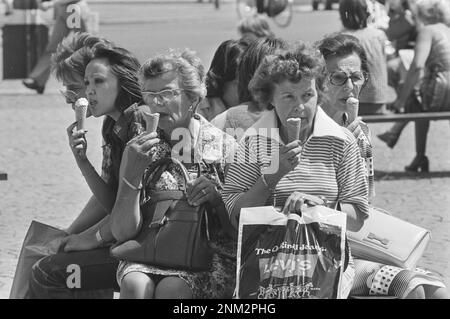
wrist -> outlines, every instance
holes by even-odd
[[[278,183],[279,179],[276,175],[277,174],[262,174],[261,177],[263,183],[270,192],[273,192],[275,188]]]

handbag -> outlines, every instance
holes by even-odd
[[[186,185],[190,178],[185,166],[177,160],[172,158],[164,158],[152,164],[146,172],[155,172],[149,181],[147,177],[152,174],[144,176],[144,189],[150,190],[148,194],[141,192],[141,210],[143,221],[140,232],[135,238],[111,248],[111,255],[117,258],[135,262],[147,263],[156,266],[190,270],[206,270],[210,268],[212,257],[212,250],[209,245],[208,220],[206,205],[192,206],[187,202]],[[171,163],[178,167],[183,176],[184,183],[180,190],[169,190],[159,191],[155,189],[156,182]],[[144,204],[142,199],[149,198]]]
[[[16,268],[9,299],[24,299],[28,298],[29,290],[29,280],[32,267],[36,262],[45,257],[57,253],[57,247],[53,247],[50,242],[57,238],[65,237],[67,234],[63,231],[56,228],[33,220],[28,230],[23,243]]]
[[[366,260],[409,269],[413,269],[424,252],[431,238],[430,231],[418,226],[390,215],[384,211],[378,208],[371,207],[369,211],[369,217],[364,221],[364,225],[357,232],[347,231],[349,242],[353,256]]]

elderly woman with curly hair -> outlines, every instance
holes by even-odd
[[[317,52],[302,45],[298,45],[281,54],[266,57],[258,68],[249,85],[250,91],[256,100],[267,104],[270,108],[247,132],[240,144],[235,162],[231,164],[227,174],[223,197],[233,224],[237,225],[241,208],[269,205],[283,207],[283,213],[296,213],[304,204],[313,205],[329,205],[333,208],[338,201],[342,210],[347,216],[348,229],[358,229],[363,223],[368,213],[367,186],[365,180],[364,167],[360,159],[358,146],[354,137],[348,130],[342,127],[326,114],[319,105],[322,87],[323,61]],[[354,271],[351,260],[347,259],[346,263],[344,296],[348,294],[353,281]],[[292,118],[300,119],[300,128],[299,133],[291,123]]]
[[[138,263],[124,260],[120,262],[116,277],[121,288],[121,298],[231,298],[234,285],[235,257],[235,245],[225,230],[231,229],[220,193],[224,180],[224,168],[226,163],[233,159],[235,144],[234,139],[212,125],[195,111],[206,94],[204,79],[204,70],[199,59],[190,51],[186,50],[182,52],[172,52],[154,57],[144,63],[140,71],[143,100],[150,106],[152,113],[159,113],[160,117],[157,132],[153,133],[146,133],[131,141],[125,151],[127,158],[123,167],[123,176],[118,196],[119,200],[112,213],[112,233],[119,243],[134,238],[139,232],[142,221],[142,216],[139,204],[140,191],[138,186],[144,173],[154,176],[155,172],[148,166],[160,159],[170,157],[180,159],[187,170],[201,173],[187,188],[188,202],[195,206],[206,204],[208,208],[209,232],[214,252],[211,267],[206,271],[198,271],[162,268],[154,265]],[[172,162],[162,173],[156,182],[156,190],[178,190],[182,185],[182,174]],[[183,142],[183,156],[175,150]],[[187,138],[180,141],[181,130]],[[148,185],[144,185],[143,191],[147,190]],[[144,194],[144,201],[149,199]],[[186,153],[191,155],[186,159]]]

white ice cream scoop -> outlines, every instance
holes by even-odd
[[[346,126],[354,121],[358,115],[359,109],[359,100],[353,97],[349,97],[346,101],[347,111],[343,113],[342,119],[343,125]]]
[[[77,124],[77,130],[84,130],[85,128],[85,121],[89,103],[87,99],[85,98],[80,98],[75,102],[74,109],[75,113],[75,117]]]

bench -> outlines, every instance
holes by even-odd
[[[0,171],[0,181],[3,180],[7,180],[7,173]]]
[[[394,122],[403,121],[426,120],[441,120],[450,119],[450,112],[421,112],[419,113],[412,113],[392,114],[384,115],[386,114],[369,115],[365,115],[361,116],[363,121],[366,123],[373,123]]]

